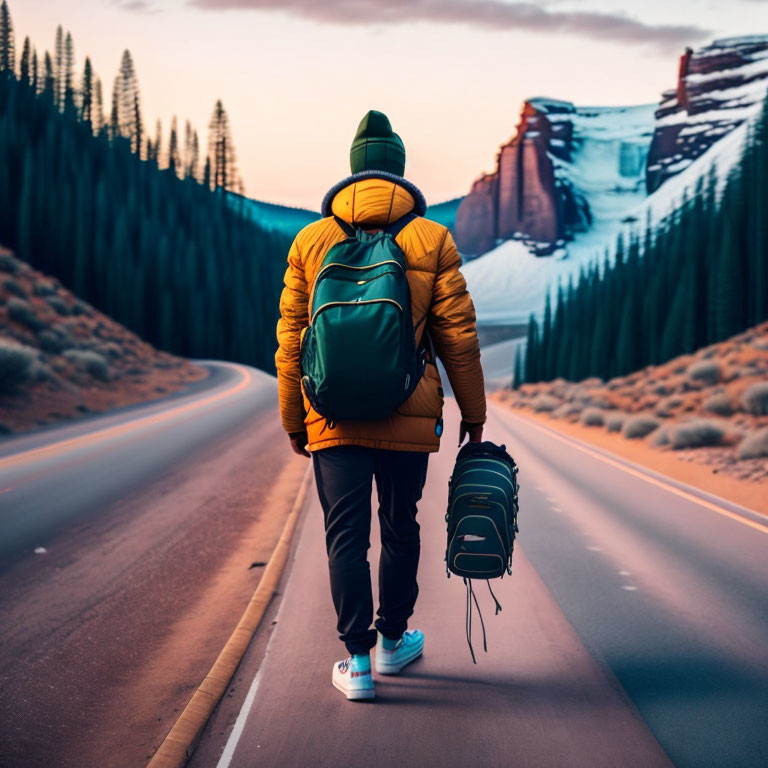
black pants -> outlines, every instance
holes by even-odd
[[[313,462],[317,488],[324,515],[332,597],[337,614],[340,637],[350,653],[366,653],[376,644],[376,632],[370,627],[373,620],[373,603],[370,570],[367,555],[370,544],[372,478],[376,478],[382,546],[379,567],[379,606],[376,627],[384,636],[396,639],[402,635],[412,614],[418,593],[416,578],[420,551],[419,525],[416,520],[417,507],[426,478],[428,453],[380,450],[352,445],[335,447],[313,452]]]

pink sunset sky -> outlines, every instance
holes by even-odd
[[[522,99],[543,94],[585,105],[635,104],[657,102],[660,92],[675,85],[677,58],[686,44],[696,47],[718,37],[768,32],[768,0],[652,0],[625,2],[610,0],[551,0],[523,3],[500,0],[166,0],[9,0],[19,50],[26,34],[39,51],[52,48],[57,23],[74,36],[78,75],[88,54],[104,84],[106,103],[123,48],[132,51],[139,78],[145,123],[153,134],[155,119],[161,118],[166,139],[172,115],[191,120],[205,141],[213,103],[220,97],[230,115],[239,166],[249,197],[318,209],[325,190],[348,173],[348,148],[360,117],[371,107],[386,112],[406,145],[408,175],[432,203],[464,194],[480,171],[492,169],[496,147],[513,133]]]

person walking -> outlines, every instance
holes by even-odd
[[[461,259],[448,228],[425,218],[426,204],[423,195],[405,176],[405,148],[385,114],[371,109],[361,120],[350,150],[351,175],[333,186],[322,201],[322,218],[299,231],[290,250],[281,298],[276,361],[281,419],[295,453],[312,458],[318,495],[323,510],[332,599],[338,618],[337,630],[350,656],[332,667],[332,684],[351,700],[375,698],[370,653],[374,645],[376,672],[395,675],[421,655],[425,643],[422,631],[406,629],[418,595],[417,575],[420,547],[417,507],[425,483],[429,453],[438,451],[442,429],[443,388],[434,355],[442,361],[461,413],[459,441],[480,442],[487,413],[474,307],[460,269]],[[302,341],[313,322],[309,316],[316,279],[328,250],[355,235],[356,230],[390,232],[404,255],[416,348],[423,354],[423,371],[404,402],[386,418],[333,420],[316,411],[317,399],[301,369]],[[367,554],[370,544],[372,480],[376,481],[381,539],[378,611],[374,630],[371,578]],[[355,349],[347,350],[354,366]]]

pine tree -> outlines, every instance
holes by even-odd
[[[192,158],[191,160],[189,176],[195,180],[200,182],[200,171],[199,167],[200,155],[200,150],[198,134],[196,130],[193,132],[192,149]]]
[[[209,126],[209,150],[208,154],[211,166],[211,181],[213,188],[229,191],[237,189],[238,185],[237,171],[235,162],[236,158],[230,130],[228,115],[220,99],[215,105]]]
[[[177,124],[177,119],[175,115],[172,119],[169,139],[168,158],[168,170],[172,172],[173,174],[178,175],[181,168],[179,153],[179,148]]]
[[[54,103],[59,109],[63,109],[63,96],[64,80],[63,76],[64,58],[64,39],[62,26],[58,25],[56,31],[54,55],[55,56],[54,65]]]
[[[535,382],[540,380],[539,373],[540,362],[539,359],[539,337],[538,324],[534,314],[531,314],[529,318],[526,345],[526,351],[524,371],[524,377],[526,382]]]
[[[22,49],[19,72],[20,78],[24,83],[31,83],[31,55],[32,57],[31,45],[29,37],[25,37]]]
[[[205,162],[203,174],[203,178],[202,182],[205,187],[210,189],[212,185],[211,160],[209,155]]]
[[[85,61],[80,94],[80,118],[85,122],[93,124],[94,105],[94,80],[91,62],[89,57],[86,57]]]
[[[74,104],[74,43],[70,32],[67,32],[64,43],[62,87],[63,91],[63,109],[73,108]]]
[[[542,379],[546,381],[553,378],[553,374],[549,369],[548,363],[549,357],[550,340],[552,328],[552,316],[550,292],[547,288],[545,300],[545,306],[542,324],[541,335],[541,341],[539,353],[539,374]]]
[[[113,85],[111,105],[108,133],[109,139],[114,140],[121,136],[120,111],[119,105],[120,99],[119,91],[120,85],[120,80],[119,76],[115,78]]]
[[[515,347],[514,370],[512,384],[513,389],[518,389],[523,382],[522,373],[522,367],[521,348],[519,344]]]
[[[134,96],[133,121],[133,131],[131,139],[132,150],[141,157],[143,136],[143,125],[139,101],[138,91]]]
[[[160,167],[161,157],[162,135],[162,127],[160,119],[156,120],[155,133],[155,137],[152,148],[152,159],[158,167]]]
[[[0,7],[0,72],[15,74],[15,52],[14,31],[9,9],[6,0],[2,0]]]
[[[50,54],[46,51],[44,59],[44,69],[42,83],[42,93],[45,94],[56,104],[56,82],[53,63]]]
[[[92,111],[92,119],[93,131],[95,135],[99,135],[105,130],[106,126],[103,98],[102,83],[100,78],[95,77],[94,95],[94,99]]]
[[[119,73],[116,82],[116,99],[118,135],[129,140],[133,152],[140,152],[141,145],[142,126],[138,83],[133,62],[130,51],[126,49],[122,55]]]
[[[717,266],[717,283],[716,326],[717,340],[725,339],[743,329],[744,325],[743,311],[744,307],[743,297],[744,279],[741,269],[741,259],[737,249],[737,240],[730,212],[726,212],[726,219],[722,243]]]
[[[32,52],[30,76],[30,84],[35,93],[38,93],[40,89],[39,85],[38,64],[38,58],[36,50],[33,48]]]

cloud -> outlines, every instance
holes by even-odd
[[[122,10],[153,13],[159,10],[151,0],[113,0],[113,5]]]
[[[601,40],[653,46],[663,51],[676,50],[709,37],[710,31],[695,25],[648,24],[623,14],[594,11],[557,10],[530,2],[506,2],[498,0],[188,0],[188,5],[207,10],[233,10],[280,11],[323,23],[352,25],[375,24],[398,24],[422,21],[464,25],[493,30],[506,29],[542,33],[561,33]]]

